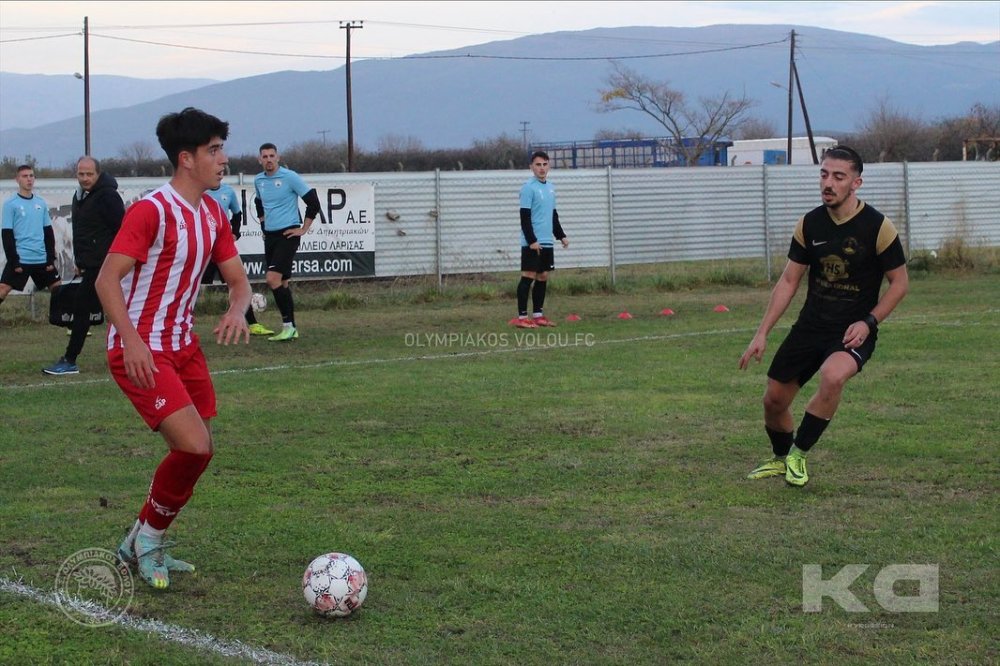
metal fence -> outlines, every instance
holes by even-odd
[[[556,252],[557,267],[608,267],[613,275],[617,266],[680,261],[766,258],[769,280],[773,264],[782,265],[797,218],[820,203],[818,168],[810,165],[626,169],[554,170],[549,175],[556,188],[560,219],[572,245]],[[375,222],[376,277],[505,272],[520,269],[518,189],[531,175],[527,170],[305,175],[306,182],[320,191],[350,183],[374,183],[376,209],[369,215]],[[890,217],[899,229],[907,253],[938,248],[948,239],[959,238],[972,245],[1000,246],[1000,162],[867,164],[859,196]],[[69,206],[76,183],[74,179],[38,180],[35,191],[51,205],[61,272],[73,272]],[[163,183],[163,179],[119,178],[119,188],[127,203]],[[238,190],[246,191],[247,219],[254,224],[252,175],[226,178]],[[15,192],[13,180],[0,188],[3,200]]]

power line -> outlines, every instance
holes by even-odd
[[[0,44],[5,43],[9,43],[33,41],[49,39],[53,39],[79,36],[80,32],[58,35],[11,39],[0,40]]]
[[[583,61],[628,60],[684,56],[740,50],[769,46],[787,42],[787,37],[776,41],[754,44],[722,47],[715,49],[639,55],[613,55],[572,57],[568,56],[509,56],[465,53],[461,54],[435,54],[394,57],[358,57],[359,60],[401,60],[424,59],[455,59],[459,58],[528,61]],[[241,50],[187,45],[91,33],[91,37],[98,37],[111,40],[203,51],[233,53],[247,55],[256,55],[343,60],[344,56],[317,54],[300,54]]]
[[[655,54],[616,56],[612,55],[568,57],[564,56],[506,56],[479,54],[435,54],[406,56],[399,58],[404,60],[417,59],[437,59],[462,58],[531,61],[583,61],[644,59],[693,55],[750,49],[780,44],[788,41],[786,37],[772,42],[698,50]]]

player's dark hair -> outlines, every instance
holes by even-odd
[[[34,171],[34,167],[32,165],[28,164],[22,164],[18,166],[17,167],[16,172],[18,175],[21,171],[28,170]]]
[[[841,145],[837,145],[825,152],[822,157],[842,160],[850,162],[855,171],[860,175],[863,171],[863,161],[860,155],[853,149],[847,146]]]
[[[268,142],[262,144],[259,149],[259,153],[265,150],[273,150],[276,152],[278,151],[277,146],[273,143]]]
[[[215,137],[225,140],[228,136],[229,124],[210,114],[192,107],[188,107],[181,111],[169,114],[160,118],[156,128],[156,134],[160,144],[174,168],[178,166],[179,154],[183,151],[194,153],[198,147],[206,145]]]
[[[533,162],[535,159],[540,157],[546,161],[549,161],[549,156],[546,151],[538,150],[533,152],[529,161],[529,162]]]

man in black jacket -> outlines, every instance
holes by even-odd
[[[110,246],[120,228],[125,211],[123,201],[117,190],[118,185],[116,179],[106,172],[101,173],[98,161],[89,156],[79,158],[77,165],[77,176],[79,187],[72,200],[72,219],[74,259],[76,274],[82,278],[73,302],[73,319],[70,336],[65,354],[56,363],[43,369],[44,373],[52,375],[78,374],[79,370],[76,361],[89,333],[91,312],[99,311],[100,305],[95,288],[95,282]]]

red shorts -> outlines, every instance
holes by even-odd
[[[117,348],[108,351],[108,365],[114,379],[150,428],[156,431],[164,419],[175,412],[192,404],[204,420],[216,416],[216,397],[206,361],[199,345],[196,341],[180,351],[152,351],[153,361],[159,372],[154,373],[155,387],[146,390],[135,385],[128,379],[124,366],[123,349]]]

